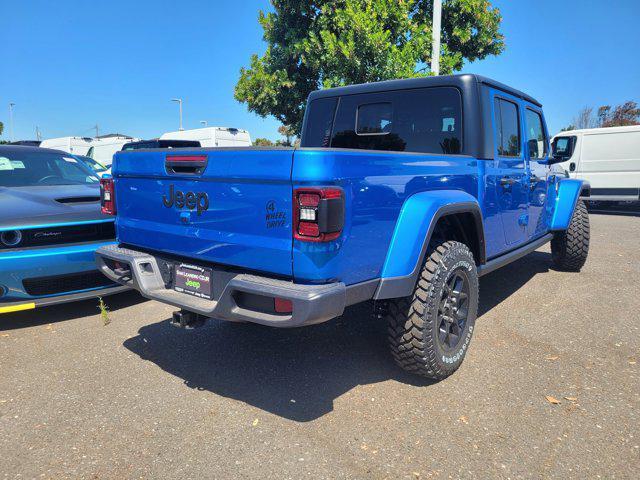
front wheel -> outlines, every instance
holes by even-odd
[[[558,270],[577,272],[585,265],[589,250],[590,232],[589,215],[585,203],[580,199],[576,206],[567,231],[556,232],[551,242],[552,259],[555,266]]]
[[[409,372],[437,380],[443,379],[455,372],[462,363],[471,339],[477,314],[478,302],[478,275],[473,255],[467,246],[459,242],[447,241],[433,246],[422,270],[412,296],[393,300],[389,304],[387,315],[389,340],[392,354],[397,364]]]

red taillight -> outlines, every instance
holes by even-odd
[[[100,180],[101,200],[101,213],[108,215],[116,215],[115,192],[114,186],[114,182],[113,178],[104,178]]]
[[[293,304],[291,300],[276,297],[274,300],[274,308],[277,313],[292,313],[293,309]]]
[[[301,188],[294,191],[293,205],[294,211],[293,234],[297,240],[309,242],[326,242],[337,239],[342,232],[344,224],[344,195],[341,189],[334,187],[324,188]]]
[[[320,233],[319,231],[319,227],[317,223],[303,221],[299,223],[298,232],[300,236],[309,237],[319,237]]]
[[[309,207],[318,207],[320,200],[320,195],[316,194],[308,193],[300,193],[298,197],[298,201],[300,206]]]

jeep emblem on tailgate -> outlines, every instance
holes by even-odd
[[[190,210],[197,210],[197,214],[201,215],[204,211],[208,210],[209,204],[209,199],[207,193],[203,192],[183,192],[179,190],[175,190],[173,183],[169,187],[169,192],[168,196],[163,196],[163,205],[168,208],[170,208],[175,205],[177,208],[181,208],[185,207]]]

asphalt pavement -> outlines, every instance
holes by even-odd
[[[197,331],[181,331],[167,324],[174,308],[128,293],[106,299],[110,312],[106,322],[95,300],[0,316],[0,478],[249,478],[272,479],[409,478],[639,478],[640,467],[640,216],[629,212],[618,215],[592,213],[591,255],[581,274],[553,271],[548,246],[481,279],[480,313],[470,350],[459,372],[437,384],[406,374],[394,365],[387,349],[384,324],[361,306],[348,310],[343,317],[317,326],[288,330],[212,321]]]

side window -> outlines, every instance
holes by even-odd
[[[521,140],[520,135],[518,106],[513,102],[499,98],[494,99],[495,122],[497,130],[497,145],[498,155],[508,157],[516,157],[520,156],[521,148]]]
[[[546,158],[548,152],[547,149],[547,141],[541,116],[538,112],[528,109],[526,110],[527,140],[527,149],[529,154],[529,158],[533,160]]]
[[[305,131],[303,137],[304,140],[303,147],[329,147],[331,138],[331,132],[333,124],[335,111],[338,101],[338,97],[331,97],[313,100],[309,106],[308,116]]]
[[[331,141],[331,147],[438,154],[460,154],[462,150],[462,99],[459,91],[452,87],[426,88],[344,96],[340,99]]]

